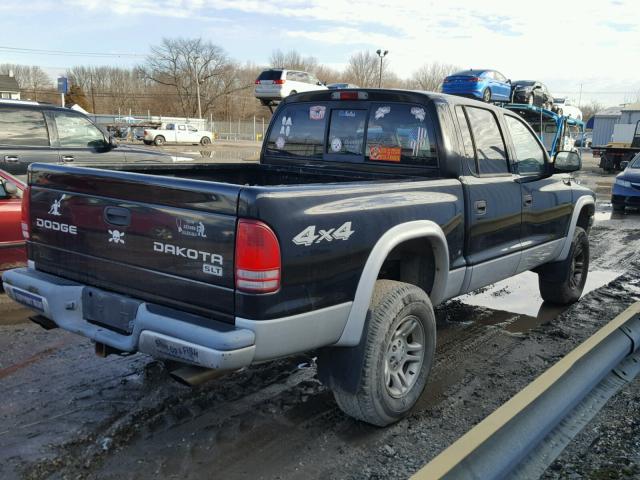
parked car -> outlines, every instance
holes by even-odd
[[[354,84],[346,83],[330,83],[332,84],[327,84],[327,88],[331,90],[340,89],[351,89],[360,88],[360,87]]]
[[[554,97],[553,108],[559,115],[562,115],[574,118],[578,120],[582,120],[583,116],[582,111],[578,108],[572,105],[569,99]]]
[[[520,80],[512,82],[512,102],[539,106],[546,109],[551,109],[553,105],[554,99],[550,92],[544,84],[538,81],[528,80]]]
[[[640,152],[628,162],[622,162],[623,171],[616,176],[612,191],[611,201],[613,210],[619,212],[624,211],[626,207],[640,208]]]
[[[85,115],[71,109],[33,102],[7,101],[0,100],[0,168],[15,175],[25,174],[29,165],[34,161],[50,163],[58,163],[87,165],[140,162],[163,163],[172,163],[176,158],[168,154],[144,148],[118,144],[107,134],[98,127]]]
[[[26,251],[25,240],[22,235],[21,218],[21,211],[22,195],[26,186],[21,181],[5,172],[0,169],[0,272],[8,269],[26,265],[27,256]]]
[[[587,148],[591,148],[592,144],[592,133],[590,132],[585,132],[576,139],[575,143],[575,147]]]
[[[168,123],[164,128],[158,129],[144,129],[143,142],[148,145],[154,144],[160,147],[166,143],[204,145],[208,145],[212,143],[214,137],[212,132],[203,130],[199,130],[193,125],[186,123],[182,124],[176,123]]]
[[[297,93],[319,90],[328,90],[326,86],[312,74],[306,72],[283,69],[270,69],[262,72],[255,82],[255,97],[259,99],[262,103],[266,105],[275,101],[279,101],[288,96]]]
[[[36,310],[48,323],[95,340],[97,352],[140,352],[210,369],[230,370],[318,348],[318,376],[333,391],[339,407],[355,418],[380,426],[400,420],[415,404],[425,387],[434,358],[437,335],[433,305],[527,270],[536,271],[543,300],[564,305],[579,300],[588,274],[588,234],[594,213],[594,194],[566,174],[580,168],[580,157],[574,152],[559,152],[552,163],[532,129],[515,113],[473,100],[434,93],[367,89],[304,93],[286,98],[275,112],[266,135],[259,164],[215,164],[166,168],[134,166],[131,172],[36,164],[29,178],[31,194],[24,197],[31,266],[6,272],[2,278],[9,297]],[[184,381],[196,381],[195,376],[181,374]]]
[[[443,82],[442,91],[444,93],[475,98],[487,102],[509,102],[511,99],[511,81],[507,79],[504,75],[494,70],[478,69],[472,69],[458,72],[446,77]]]

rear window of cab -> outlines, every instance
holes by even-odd
[[[278,112],[272,123],[265,151],[268,155],[340,162],[359,162],[437,167],[437,153],[433,132],[433,125],[424,106],[404,103],[354,103],[345,106],[332,103],[300,103],[287,105]]]

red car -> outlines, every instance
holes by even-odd
[[[26,249],[21,227],[21,202],[22,194],[26,186],[24,183],[2,170],[0,170],[0,272],[11,268],[26,265]]]

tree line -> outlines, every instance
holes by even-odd
[[[152,46],[144,62],[131,68],[79,65],[68,69],[66,73],[72,87],[66,98],[68,105],[76,103],[89,112],[126,115],[130,114],[175,115],[194,118],[198,116],[197,91],[199,87],[202,116],[220,119],[248,119],[253,116],[269,118],[269,111],[260,105],[253,95],[254,80],[265,67],[250,63],[241,63],[230,58],[223,48],[201,38],[193,39],[165,39],[158,45]],[[326,83],[344,82],[364,87],[378,87],[381,66],[383,87],[439,91],[444,77],[460,69],[454,65],[436,62],[425,64],[404,80],[395,74],[387,57],[382,60],[372,51],[359,51],[350,56],[345,69],[341,71],[322,65],[314,56],[305,56],[294,50],[288,51],[274,50],[269,59],[269,67],[308,71]],[[22,91],[22,98],[57,103],[59,98],[51,80],[41,67],[10,64],[1,64],[0,75],[12,71]]]

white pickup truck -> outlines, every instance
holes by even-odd
[[[188,124],[173,123],[169,123],[160,129],[144,129],[143,142],[148,145],[154,144],[159,147],[167,143],[182,143],[207,145],[212,143],[213,137],[212,131],[199,130],[192,125]]]

